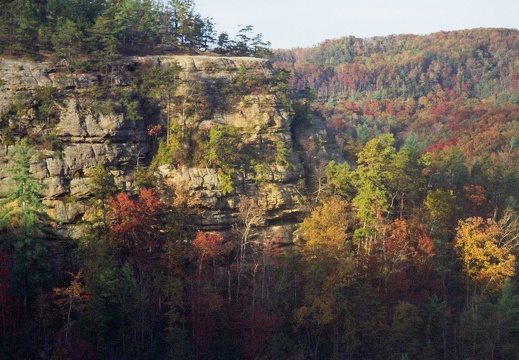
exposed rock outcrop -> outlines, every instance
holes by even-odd
[[[323,122],[316,118],[300,126],[293,126],[291,109],[274,94],[265,91],[244,96],[224,112],[214,112],[211,119],[204,119],[209,124],[227,124],[238,128],[245,150],[258,156],[257,169],[237,168],[232,175],[235,187],[231,194],[225,191],[220,173],[214,169],[166,165],[159,168],[157,174],[165,187],[186,193],[195,200],[199,210],[193,220],[194,226],[207,230],[229,230],[240,218],[240,204],[246,199],[252,200],[262,218],[257,224],[258,236],[281,238],[288,243],[306,211],[304,188],[316,167],[330,159],[339,156]],[[146,126],[153,120],[131,121],[121,113],[103,113],[92,109],[94,99],[88,99],[88,91],[99,86],[103,82],[110,81],[111,86],[126,87],[131,83],[128,73],[105,78],[95,73],[60,74],[50,63],[0,58],[0,120],[10,111],[21,93],[32,94],[42,87],[51,87],[62,90],[63,96],[54,106],[54,133],[60,145],[58,150],[40,150],[31,169],[34,176],[46,184],[45,201],[52,216],[66,226],[66,234],[77,234],[75,225],[88,211],[88,200],[91,196],[90,179],[94,168],[100,164],[110,168],[117,185],[123,190],[131,190],[135,165],[149,163],[154,146],[146,131]],[[124,59],[128,69],[138,68],[143,63],[164,67],[176,63],[184,69],[183,76],[206,87],[210,96],[215,83],[233,80],[239,70],[269,80],[274,74],[269,62],[259,59],[204,56],[150,56]],[[0,147],[0,190],[6,191],[13,185],[5,171],[9,157],[10,147],[4,139]],[[29,129],[26,134],[37,133],[41,127],[30,120],[36,116],[28,112],[22,116]],[[12,126],[12,117],[2,122],[4,127]]]

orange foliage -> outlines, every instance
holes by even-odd
[[[133,198],[128,193],[121,193],[108,201],[111,208],[110,214],[113,221],[110,227],[110,232],[112,239],[116,242],[119,247],[127,249],[132,253],[136,254],[145,251],[150,251],[159,246],[156,226],[159,225],[158,215],[165,206],[164,202],[161,200],[157,191],[152,189],[141,189],[137,199]]]
[[[418,304],[424,301],[433,293],[438,292],[441,287],[433,263],[436,250],[428,230],[422,225],[409,223],[405,220],[395,220],[389,227],[389,234],[385,243],[385,257],[379,257],[378,261],[383,270],[382,274],[385,279],[385,296],[389,303],[395,305],[398,301],[403,300]]]
[[[224,239],[222,235],[217,233],[209,233],[201,231],[198,231],[195,240],[192,242],[195,248],[201,261],[204,261],[205,259],[212,260],[229,255],[233,249],[233,244],[229,241],[224,243]]]
[[[423,265],[430,261],[435,254],[435,248],[431,238],[426,228],[422,225],[410,226],[406,220],[400,220],[396,219],[390,226],[390,235],[387,240],[386,245],[388,257],[394,264],[405,263],[415,265]]]

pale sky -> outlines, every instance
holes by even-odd
[[[359,0],[355,1],[349,0],[195,0],[196,8],[203,16],[212,18],[218,32],[227,31],[233,38],[240,25],[254,25],[254,34],[262,33],[265,40],[271,41],[273,49],[313,46],[327,39],[333,39],[351,35],[362,38],[395,34],[429,34],[434,32],[477,28],[482,27],[519,28],[519,0]]]

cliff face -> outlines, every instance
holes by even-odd
[[[49,206],[50,214],[62,224],[64,233],[72,235],[79,220],[88,218],[88,201],[91,196],[90,181],[93,169],[100,164],[109,168],[120,190],[132,190],[135,166],[149,164],[155,148],[152,137],[148,136],[146,129],[147,125],[164,123],[162,118],[136,120],[116,111],[96,111],[96,99],[88,95],[106,81],[123,90],[132,84],[132,70],[120,75],[106,75],[91,73],[62,74],[49,63],[4,58],[0,62],[0,115],[2,129],[0,151],[0,191],[8,191],[12,184],[5,171],[8,164],[10,146],[17,137],[40,139],[39,153],[31,169],[35,177],[47,185],[44,202]],[[297,126],[293,122],[293,114],[289,104],[282,101],[273,92],[261,91],[240,96],[231,107],[211,113],[211,117],[202,121],[207,124],[232,125],[238,129],[243,148],[255,158],[255,170],[240,165],[232,172],[233,192],[224,191],[221,173],[211,168],[191,168],[180,164],[161,165],[156,173],[161,186],[187,195],[198,210],[193,218],[194,226],[201,229],[222,231],[230,228],[243,215],[245,204],[257,214],[253,223],[260,235],[278,237],[290,242],[305,210],[307,185],[312,183],[318,168],[331,158],[339,156],[321,118],[313,118]],[[182,67],[182,76],[189,79],[189,83],[202,86],[206,94],[218,92],[216,84],[232,81],[241,72],[270,81],[274,74],[268,62],[260,59],[199,56],[162,56],[158,57],[135,57],[124,60],[126,69],[136,69],[144,63],[166,68],[174,63]],[[182,86],[176,91],[180,93],[190,90]],[[41,113],[42,103],[46,105],[43,117]],[[59,90],[60,97],[52,95]]]

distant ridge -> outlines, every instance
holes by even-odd
[[[519,75],[519,29],[479,28],[477,29],[439,32],[428,35],[393,35],[362,39],[351,36],[333,40],[327,40],[314,47],[277,51],[274,60],[275,67],[289,69],[292,74],[291,84],[296,90],[312,89],[318,99],[319,107],[331,124],[361,144],[377,134],[387,131],[403,136],[410,131],[417,132],[425,148],[432,148],[457,145],[464,148],[466,155],[474,156],[474,146],[469,146],[471,139],[482,138],[484,144],[478,154],[505,151],[515,134],[512,129],[515,125],[519,95],[517,91]],[[501,114],[502,119],[497,122],[495,114]]]

